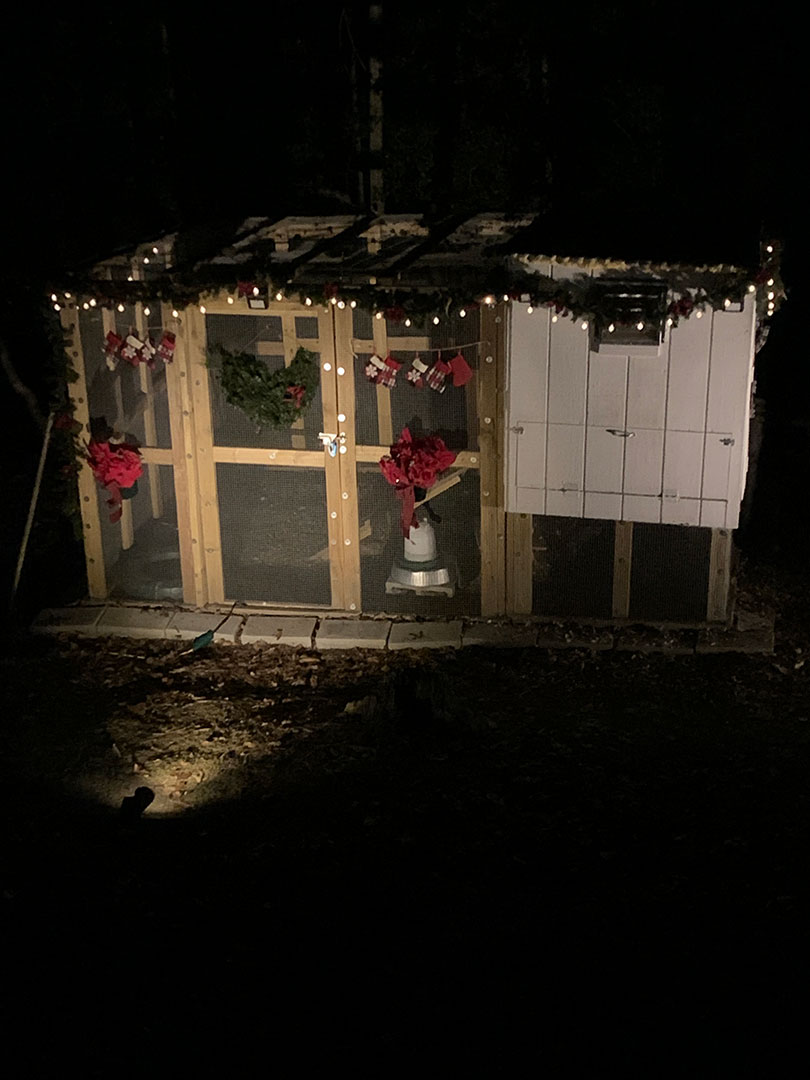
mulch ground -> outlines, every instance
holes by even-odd
[[[34,1076],[57,1063],[88,1076],[267,1071],[394,1075],[441,1070],[507,1077],[527,1067],[555,1076],[798,1076],[795,1054],[806,1008],[810,743],[808,583],[764,573],[748,588],[747,603],[779,606],[775,656],[677,656],[535,650],[321,654],[278,648],[216,646],[191,656],[167,642],[12,638],[0,658],[3,685],[5,990],[9,1041]],[[141,784],[156,795],[140,821],[123,822],[118,807]]]

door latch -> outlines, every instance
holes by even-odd
[[[320,432],[318,436],[323,445],[324,449],[328,451],[330,457],[335,457],[338,451],[338,445],[343,446],[346,442],[346,435],[344,432],[338,433],[328,433]]]
[[[606,429],[607,433],[620,437],[625,438],[630,438],[635,437],[635,432],[624,430],[617,429]]]

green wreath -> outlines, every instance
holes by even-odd
[[[209,364],[215,371],[228,403],[242,409],[248,417],[261,426],[286,427],[298,420],[311,403],[319,382],[317,355],[300,346],[290,365],[279,370],[271,370],[262,358],[246,353],[235,353],[218,346],[209,350]]]

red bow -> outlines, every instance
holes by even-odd
[[[291,385],[287,387],[284,399],[294,401],[295,407],[299,409],[303,406],[306,393],[306,387],[299,385]]]

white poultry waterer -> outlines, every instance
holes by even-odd
[[[408,536],[404,540],[404,559],[408,562],[414,562],[421,563],[435,560],[437,552],[435,532],[429,521],[420,519],[419,528],[411,527]]]

